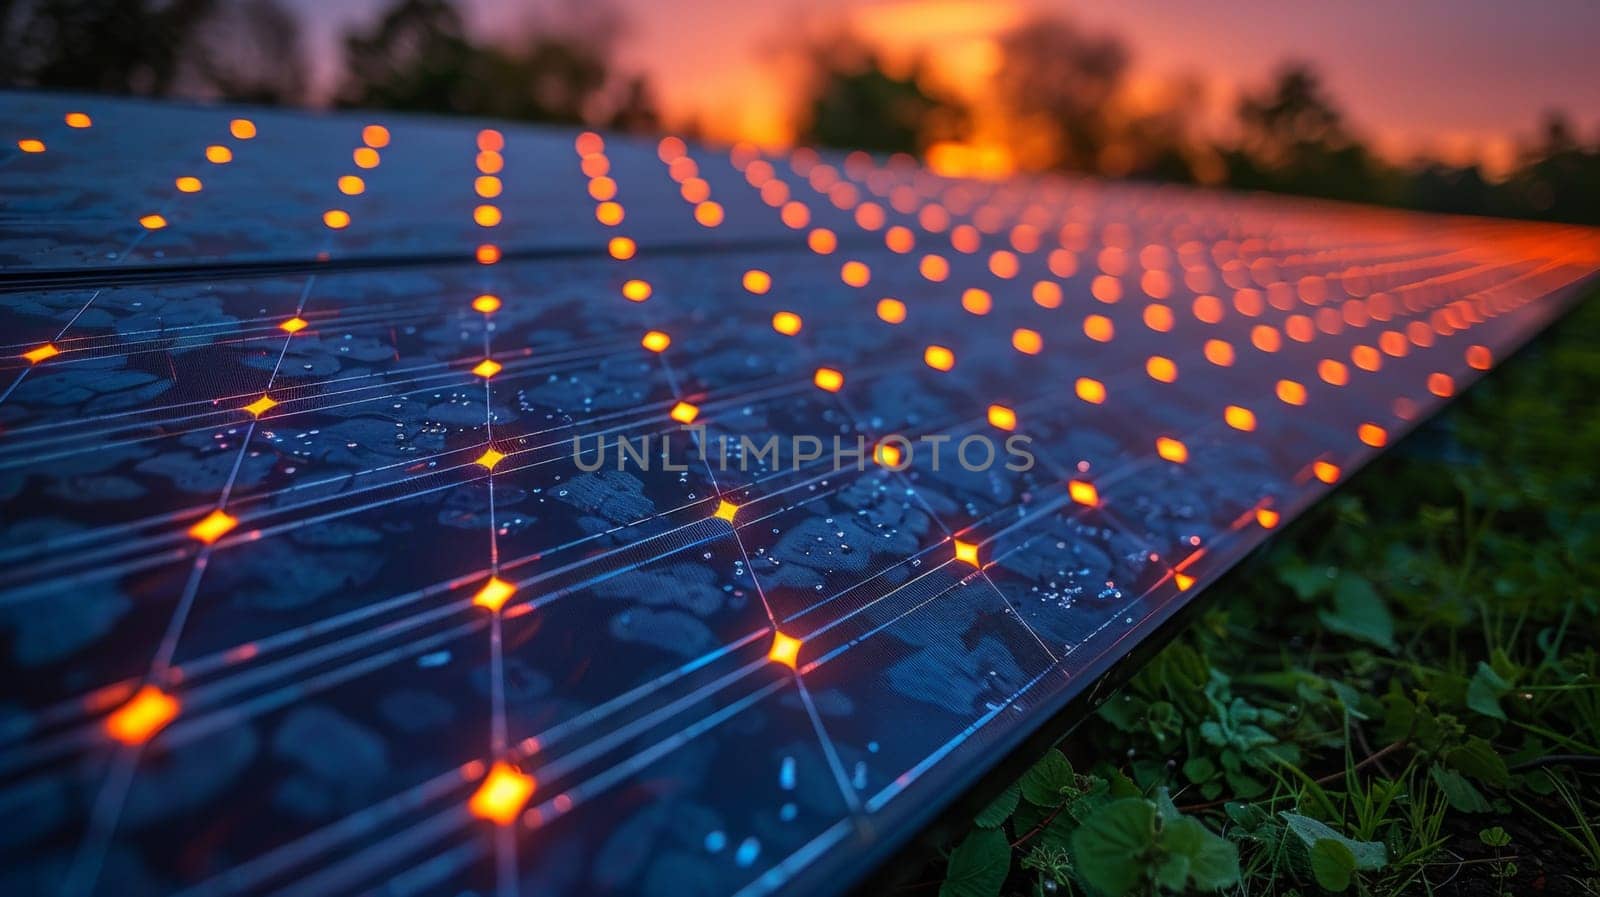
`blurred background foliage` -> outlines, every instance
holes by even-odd
[[[1022,171],[1060,171],[1288,193],[1446,212],[1600,224],[1600,142],[1585,140],[1562,112],[1548,111],[1533,139],[1523,139],[1514,167],[1491,178],[1481,167],[1420,158],[1397,164],[1373,152],[1326,91],[1314,66],[1292,60],[1237,102],[1229,140],[1201,137],[1195,116],[1204,92],[1199,79],[1174,78],[1154,101],[1133,88],[1129,46],[1117,35],[1092,33],[1057,15],[1025,21],[1000,36],[1000,61],[980,107],[953,97],[929,82],[924,64],[889,65],[885,54],[841,24],[807,38],[802,27],[777,38],[778,55],[801,62],[794,133],[799,142],[821,146],[916,154],[944,172],[986,174]],[[0,0],[0,85],[293,106],[325,101],[343,107],[491,117],[649,132],[668,126],[693,135],[696,121],[663,122],[648,79],[623,70],[615,52],[626,18],[608,2],[570,2],[510,33],[474,36],[453,0],[392,0],[368,23],[343,35],[342,74],[331,98],[312,97],[302,23],[283,0]]]

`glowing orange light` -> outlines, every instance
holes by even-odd
[[[842,387],[844,380],[842,373],[834,369],[823,367],[816,370],[814,376],[814,384],[825,391],[836,392]]]
[[[810,220],[809,210],[805,205],[797,201],[788,201],[781,207],[780,216],[783,223],[792,229],[800,229],[806,226]]]
[[[474,179],[474,190],[477,195],[483,198],[494,198],[500,196],[503,190],[503,184],[499,178],[491,175],[480,175]]]
[[[915,240],[913,232],[905,227],[897,225],[888,229],[885,233],[885,244],[891,251],[902,254],[910,252],[915,247]]]
[[[167,226],[167,220],[161,214],[148,214],[139,219],[140,225],[149,230],[158,230]]]
[[[669,416],[674,420],[683,424],[691,423],[699,416],[699,409],[696,405],[683,401],[679,401],[670,409]]]
[[[792,669],[796,667],[799,650],[802,646],[802,641],[779,632],[775,632],[773,642],[768,655],[768,659],[773,662],[779,663]]]
[[[363,146],[355,149],[352,154],[353,161],[356,166],[363,169],[374,169],[380,164],[380,156],[378,152],[370,147]]]
[[[1148,376],[1159,382],[1170,383],[1175,381],[1178,375],[1177,366],[1172,360],[1163,356],[1151,356],[1147,359],[1146,368]]]
[[[867,264],[853,260],[845,262],[841,269],[840,276],[842,281],[849,286],[860,288],[866,286],[870,281],[870,270]]]
[[[337,182],[337,186],[340,192],[347,195],[358,195],[363,193],[365,189],[364,180],[358,176],[352,175],[346,175],[340,177]]]
[[[608,253],[617,260],[627,260],[633,258],[637,250],[635,241],[629,237],[618,236],[611,238],[608,242]]]
[[[64,120],[68,127],[79,129],[89,128],[92,123],[90,116],[81,112],[70,112],[65,115]]]
[[[386,127],[376,124],[372,124],[364,127],[362,131],[362,140],[368,146],[381,149],[390,143],[390,133]]]
[[[1083,327],[1085,335],[1092,340],[1099,342],[1109,342],[1114,336],[1114,327],[1109,318],[1101,315],[1090,315],[1085,317]]]
[[[1075,502],[1082,505],[1093,507],[1099,505],[1099,497],[1096,487],[1090,482],[1078,480],[1070,480],[1068,484],[1069,497]]]
[[[220,509],[215,509],[190,527],[187,532],[190,537],[208,545],[214,543],[237,526],[237,519]]]
[[[623,207],[619,203],[612,201],[598,203],[596,210],[596,219],[601,223],[607,226],[616,226],[624,220],[625,214]]]
[[[989,261],[990,272],[1002,279],[1011,279],[1017,275],[1019,268],[1017,256],[1008,250],[998,250],[991,254]]]
[[[475,251],[475,257],[478,263],[485,265],[491,265],[497,263],[501,258],[501,252],[499,248],[492,244],[481,244]]]
[[[1062,303],[1062,291],[1060,286],[1052,281],[1041,280],[1034,284],[1031,294],[1034,302],[1044,308],[1058,308]]]
[[[301,318],[296,316],[282,322],[278,327],[286,332],[292,334],[299,332],[309,326],[308,322]]]
[[[1367,345],[1358,345],[1352,349],[1351,354],[1352,362],[1360,369],[1371,372],[1379,370],[1382,365],[1382,358],[1377,349]]]
[[[494,227],[500,224],[502,220],[502,213],[496,206],[485,204],[475,207],[473,214],[474,221],[481,227]]]
[[[928,366],[941,371],[948,371],[953,368],[955,361],[954,353],[946,347],[935,345],[931,345],[925,348],[924,361]]]
[[[1252,344],[1260,351],[1268,353],[1277,352],[1281,346],[1281,339],[1278,331],[1273,327],[1266,325],[1258,325],[1252,328],[1251,335]]]
[[[1296,314],[1288,316],[1284,324],[1286,333],[1296,342],[1307,343],[1315,339],[1315,329],[1312,321],[1308,316]]]
[[[662,331],[650,330],[642,338],[641,345],[652,352],[661,352],[668,348],[671,342],[670,336]]]
[[[1203,323],[1214,324],[1219,323],[1225,315],[1225,310],[1222,303],[1217,297],[1209,295],[1201,295],[1195,299],[1192,307],[1194,316]]]
[[[1118,302],[1122,295],[1122,289],[1119,281],[1108,275],[1097,275],[1091,283],[1091,294],[1098,300],[1104,303],[1110,304]]]
[[[648,282],[638,279],[631,279],[622,284],[622,293],[625,298],[635,302],[642,302],[650,298],[654,290]]]
[[[1222,340],[1210,339],[1204,343],[1203,350],[1205,358],[1214,365],[1226,367],[1233,365],[1235,360],[1235,352],[1230,344]]]
[[[488,151],[499,152],[504,149],[505,141],[503,134],[497,130],[491,129],[484,129],[479,131],[476,140],[476,146],[481,151]]]
[[[469,811],[475,816],[506,827],[514,822],[535,790],[536,784],[534,779],[503,762],[496,762],[469,801]]]
[[[1275,528],[1278,524],[1280,520],[1280,516],[1278,512],[1274,510],[1266,508],[1259,508],[1255,513],[1255,519],[1260,526],[1267,529]]]
[[[28,138],[19,140],[17,143],[18,148],[25,153],[42,153],[46,151],[46,145],[41,141],[37,139]]]
[[[713,513],[713,517],[717,518],[729,523],[733,523],[739,507],[733,503],[726,500],[719,500],[718,504]]]
[[[1025,354],[1035,355],[1042,351],[1043,344],[1041,335],[1036,331],[1025,328],[1017,328],[1012,335],[1012,344],[1015,349]]]
[[[33,364],[37,364],[43,361],[60,354],[60,350],[51,343],[47,343],[25,353],[20,356]]]
[[[477,311],[486,314],[492,313],[500,309],[502,305],[500,298],[491,294],[483,294],[476,297],[472,300],[471,307]]]
[[[1047,263],[1052,273],[1059,277],[1065,278],[1073,276],[1077,270],[1077,264],[1076,257],[1072,251],[1062,248],[1051,251],[1047,257]]]
[[[905,304],[893,298],[883,298],[876,304],[876,313],[879,318],[887,323],[894,324],[902,323],[906,318],[907,310]]]
[[[323,213],[323,221],[328,228],[338,230],[346,227],[350,224],[351,219],[348,213],[339,209],[331,209]]]
[[[1334,483],[1338,480],[1340,473],[1340,468],[1336,465],[1330,462],[1322,461],[1318,461],[1313,464],[1313,473],[1316,478],[1321,481],[1328,484]]]
[[[1075,381],[1075,394],[1082,400],[1091,404],[1102,404],[1106,398],[1106,390],[1103,383],[1092,378],[1080,377]]]
[[[1330,385],[1343,386],[1347,384],[1349,376],[1347,367],[1340,362],[1330,359],[1324,359],[1318,363],[1318,376]]]
[[[232,136],[237,139],[244,140],[253,139],[256,135],[257,131],[256,127],[252,121],[247,119],[235,119],[230,122],[229,130]]]
[[[1487,347],[1482,345],[1472,345],[1466,350],[1465,358],[1469,366],[1478,370],[1487,370],[1491,368],[1493,362],[1491,350]]]
[[[481,173],[488,174],[498,174],[504,169],[504,158],[498,151],[480,151],[475,158],[476,166]]]
[[[1451,376],[1442,372],[1436,372],[1429,375],[1427,382],[1427,386],[1431,394],[1440,397],[1450,397],[1454,391],[1454,382]]]
[[[233,157],[231,150],[227,147],[222,145],[209,145],[204,152],[205,158],[213,164],[225,164],[231,161]]]
[[[742,284],[745,289],[752,294],[761,295],[765,294],[770,290],[772,282],[771,277],[767,272],[757,269],[750,269],[743,273]]]
[[[1193,586],[1195,582],[1195,578],[1185,573],[1174,571],[1174,582],[1177,588],[1181,591],[1187,590]]]
[[[265,394],[242,408],[256,418],[260,418],[266,412],[280,403]]]
[[[974,567],[981,567],[978,544],[957,539],[953,539],[953,544],[955,559],[959,562],[968,564]]]
[[[604,140],[599,134],[589,131],[580,134],[575,140],[575,149],[580,156],[587,157],[604,152]]]
[[[724,211],[719,203],[712,201],[705,201],[697,204],[694,210],[694,216],[697,222],[706,228],[714,228],[721,224],[724,219]]]
[[[1225,409],[1224,418],[1228,426],[1240,431],[1249,432],[1256,430],[1256,418],[1252,411],[1243,407],[1235,405],[1228,405]]]
[[[947,279],[949,271],[948,262],[941,256],[930,254],[923,256],[919,264],[919,272],[926,279],[932,282],[942,282]]]
[[[886,443],[879,443],[874,450],[874,462],[880,465],[896,469],[900,468],[903,457],[901,450],[898,446]]]
[[[1015,413],[1012,409],[1001,405],[995,404],[989,406],[987,410],[987,418],[990,425],[1002,430],[1009,431],[1015,430],[1017,423],[1017,418]]]
[[[124,744],[135,745],[147,742],[176,717],[180,709],[178,700],[152,685],[143,685],[128,702],[109,714],[105,722],[105,730],[110,737]]]
[[[588,191],[591,197],[598,201],[613,200],[617,193],[617,184],[612,178],[605,176],[591,178],[588,187]]]
[[[201,191],[202,187],[202,183],[200,179],[192,176],[185,176],[176,178],[175,185],[176,189],[183,193],[195,193]]]
[[[670,135],[661,139],[658,144],[658,158],[665,163],[670,163],[676,159],[684,156],[686,152],[686,146],[683,140],[675,136]]]
[[[492,471],[497,464],[507,456],[505,454],[491,447],[485,450],[486,451],[473,462],[488,470]]]
[[[1174,317],[1170,309],[1163,305],[1151,304],[1144,309],[1143,316],[1143,321],[1148,328],[1157,332],[1168,332],[1174,327]]]
[[[490,379],[502,370],[503,366],[492,359],[485,359],[471,369],[471,373],[485,379]]]
[[[1380,426],[1369,422],[1361,424],[1358,430],[1358,437],[1364,444],[1374,447],[1383,447],[1387,442],[1387,432]]]
[[[992,307],[992,297],[987,291],[976,288],[968,288],[963,293],[961,299],[962,307],[968,312],[975,315],[985,315],[989,313]]]
[[[1188,460],[1188,453],[1186,445],[1177,439],[1163,436],[1156,439],[1156,446],[1158,455],[1165,460],[1175,463],[1182,464]]]
[[[781,311],[774,314],[772,318],[772,326],[774,330],[781,334],[792,336],[800,332],[802,328],[802,318],[798,314],[787,311]]]
[[[1290,405],[1301,406],[1305,405],[1307,400],[1307,391],[1303,385],[1295,381],[1285,379],[1277,381],[1276,388],[1276,394],[1280,401]]]

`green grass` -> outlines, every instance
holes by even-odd
[[[960,897],[1006,894],[1141,894],[1219,891],[1228,894],[1600,894],[1600,412],[1600,302],[1591,301],[1280,536],[1274,545],[1217,584],[1213,607],[983,814],[949,856],[940,893]]]

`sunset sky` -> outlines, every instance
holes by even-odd
[[[977,83],[993,58],[993,38],[1007,28],[1042,12],[1062,15],[1088,29],[1119,34],[1132,50],[1135,89],[1149,89],[1175,75],[1199,75],[1209,90],[1201,120],[1220,127],[1240,88],[1261,84],[1284,58],[1312,60],[1356,127],[1392,158],[1423,151],[1457,160],[1478,158],[1502,168],[1515,136],[1531,134],[1543,109],[1565,108],[1586,138],[1600,136],[1600,4],[1592,0],[1545,0],[1521,5],[1495,0],[1345,0],[1337,3],[1177,0],[929,0],[814,0],[804,3],[751,0],[613,0],[628,26],[619,43],[623,65],[649,75],[670,124],[696,117],[714,137],[782,140],[792,119],[793,72],[772,60],[797,27],[818,30],[839,21],[903,57],[920,52],[934,57],[937,71],[959,89]],[[338,38],[344,29],[371,18],[389,0],[289,0],[305,14],[317,81],[326,91],[337,69]],[[472,27],[482,33],[511,29],[557,6],[523,0],[460,0]]]

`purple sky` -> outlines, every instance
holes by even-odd
[[[935,0],[928,2],[705,0],[613,0],[628,23],[620,44],[624,63],[650,75],[670,121],[697,115],[716,136],[775,136],[788,116],[789,76],[770,60],[770,48],[799,22],[846,21],[881,42],[948,60],[955,78],[979,65],[994,33],[1037,12],[1058,12],[1087,27],[1119,33],[1132,48],[1138,79],[1149,82],[1181,73],[1200,74],[1210,88],[1206,116],[1220,121],[1240,86],[1260,84],[1281,60],[1292,57],[1314,61],[1356,125],[1393,156],[1421,150],[1458,156],[1503,156],[1515,135],[1531,133],[1542,109],[1566,108],[1586,138],[1600,138],[1600,8],[1598,0],[1343,0],[1339,2],[1160,0]],[[326,84],[337,66],[337,37],[343,29],[370,18],[388,0],[290,0],[306,15],[319,83]],[[471,24],[481,30],[503,30],[554,9],[561,0],[460,0]]]

